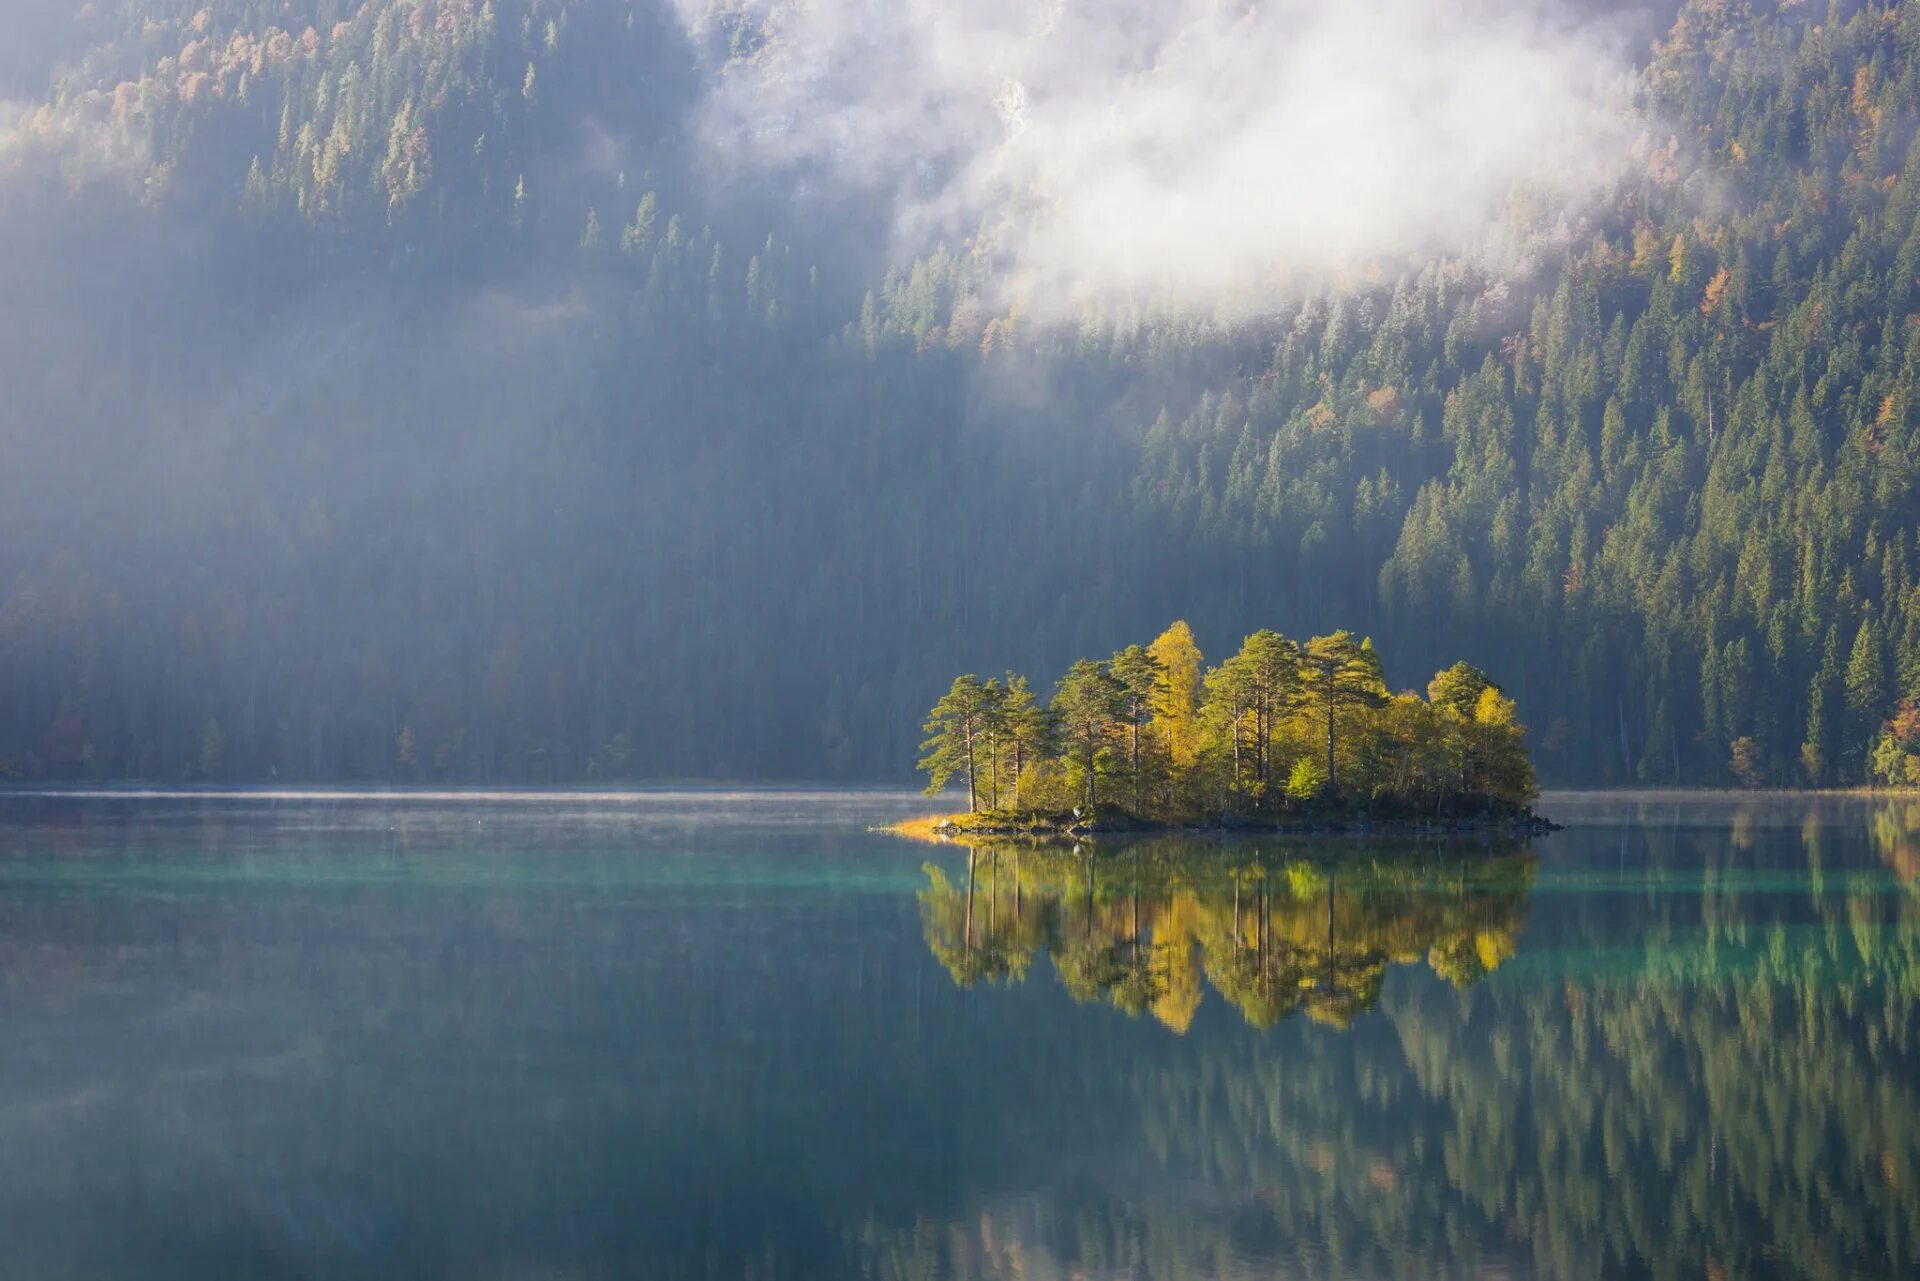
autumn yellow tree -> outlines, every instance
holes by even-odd
[[[1159,733],[1171,767],[1176,771],[1191,769],[1197,758],[1201,739],[1200,702],[1203,656],[1188,623],[1179,619],[1169,626],[1148,646],[1147,653],[1160,664],[1160,678],[1153,697],[1153,725]]]

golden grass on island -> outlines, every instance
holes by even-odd
[[[948,815],[928,815],[881,826],[876,830],[889,834],[929,843],[945,843],[951,839],[946,829],[953,819]]]

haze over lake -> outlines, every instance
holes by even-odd
[[[1349,839],[1101,843],[1051,852],[918,845],[866,830],[929,805],[899,792],[711,792],[615,794],[0,796],[0,1277],[612,1277],[1895,1276],[1920,1267],[1920,803],[1909,799],[1560,794],[1541,806],[1566,829],[1528,844],[1375,844]]]

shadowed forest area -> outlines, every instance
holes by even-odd
[[[1377,640],[1392,689],[1459,659],[1500,676],[1547,783],[1833,784],[1920,779],[1920,446],[1920,5],[1687,0],[1629,39],[1619,160],[1577,201],[1518,188],[1498,206],[1500,254],[1449,246],[1295,281],[1252,310],[1122,291],[1067,298],[1006,269],[1007,218],[902,239],[895,211],[949,171],[939,148],[914,152],[900,182],[857,184],[825,165],[721,169],[707,105],[758,76],[794,88],[803,107],[755,116],[761,135],[801,127],[806,99],[872,69],[857,59],[808,64],[778,14],[753,6],[614,0],[107,0],[19,8],[0,56],[0,500],[0,775],[15,779],[559,782],[689,778],[901,778],[923,713],[957,670],[1056,671],[1179,616],[1216,649],[1268,622],[1301,636],[1345,626]],[[1461,12],[1491,37],[1521,18],[1486,6]],[[1311,203],[1317,174],[1284,175]]]

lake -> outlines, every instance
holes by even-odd
[[[1567,828],[1531,843],[1165,839],[1048,850],[922,846],[866,830],[929,805],[893,792],[658,792],[624,796],[0,795],[0,1277],[710,1278],[1886,1277],[1920,1270],[1920,803],[1910,799],[1555,794],[1542,807]]]

